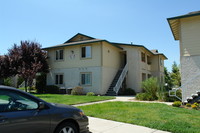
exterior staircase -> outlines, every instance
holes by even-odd
[[[128,64],[126,64],[124,68],[118,70],[117,75],[116,73],[115,77],[112,82],[106,94],[104,95],[110,96],[114,96],[118,95],[119,90],[121,87],[125,77],[128,71]]]
[[[191,97],[187,97],[187,100],[183,102],[183,104],[187,104],[188,103],[192,104],[196,102],[199,103],[200,103],[200,91],[196,91],[198,92],[196,94],[192,94]]]

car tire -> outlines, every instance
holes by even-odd
[[[55,133],[78,133],[78,129],[74,123],[68,122],[66,122],[62,124],[56,129]]]

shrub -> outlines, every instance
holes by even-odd
[[[136,95],[135,91],[134,90],[130,88],[127,88],[120,94],[125,95]]]
[[[165,92],[164,93],[164,101],[166,102],[168,102],[181,101],[175,97],[171,97],[169,96],[169,92],[167,91]],[[182,91],[181,90],[177,90],[176,95],[181,98],[182,98]]]
[[[171,105],[174,107],[179,107],[183,104],[179,101],[176,101]]]
[[[3,85],[9,86],[13,85],[12,84],[11,78],[9,77],[7,78],[5,78],[3,83],[5,84]]]
[[[151,101],[155,99],[150,95],[147,93],[139,93],[136,95],[136,99],[138,100]]]
[[[59,87],[54,85],[49,85],[45,87],[45,93],[55,94],[59,94]]]
[[[44,73],[39,74],[41,75],[36,76],[36,87],[37,93],[44,93],[45,92],[46,84],[46,74]]]
[[[157,95],[157,91],[158,91],[160,87],[158,83],[157,78],[152,77],[142,82],[142,88],[144,89],[145,93],[147,93],[149,96],[150,98],[151,96],[152,100],[157,100],[158,99]]]
[[[187,107],[191,107],[191,104],[189,103],[186,104]]]
[[[95,93],[93,92],[89,92],[85,95],[90,96],[95,96]]]
[[[198,106],[194,104],[191,105],[192,109],[198,109]]]
[[[71,92],[71,95],[82,95],[83,93],[83,87],[78,86],[74,88],[73,88]]]

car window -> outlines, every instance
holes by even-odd
[[[32,97],[27,96],[24,94],[10,90],[1,90],[0,93],[0,112],[11,111],[29,110],[33,109],[37,109],[38,107],[38,103],[32,99],[30,98]]]

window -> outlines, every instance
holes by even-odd
[[[63,74],[56,74],[55,79],[55,83],[56,85],[60,85],[63,84],[63,76],[64,78]]]
[[[145,55],[145,53],[141,52],[141,60],[142,62],[146,62]]]
[[[142,73],[142,81],[145,81],[146,79],[146,74],[144,73]]]
[[[151,74],[148,74],[148,78],[151,78]]]
[[[83,46],[81,49],[81,57],[84,58],[91,58],[91,46]]]
[[[151,63],[150,56],[147,56],[147,64],[150,65],[151,65]]]
[[[64,58],[64,54],[63,56],[64,52],[63,50],[56,50],[56,60],[63,60]]]
[[[160,65],[163,66],[163,61],[160,57]]]
[[[6,90],[1,90],[0,95],[0,112],[6,112],[15,111],[28,110],[37,109],[38,107],[38,103],[30,98],[20,93]]]
[[[91,81],[91,73],[81,73],[81,84],[84,85],[91,85],[92,84]]]

